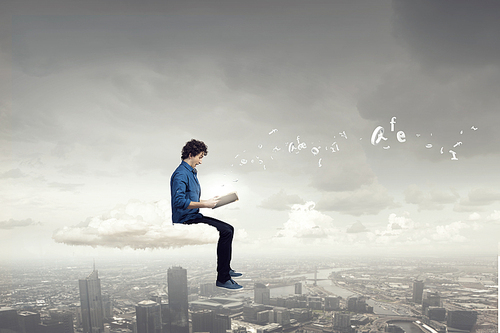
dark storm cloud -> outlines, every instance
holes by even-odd
[[[470,2],[466,1],[394,1],[393,33],[400,42],[405,51],[399,60],[385,70],[378,85],[370,92],[361,92],[358,104],[359,113],[366,119],[375,120],[388,130],[390,118],[397,116],[396,131],[403,130],[409,137],[418,134],[426,135],[429,143],[438,148],[444,147],[446,153],[456,142],[463,141],[463,146],[457,152],[461,156],[469,157],[482,154],[499,154],[499,146],[485,143],[499,142],[500,136],[495,125],[500,122],[498,107],[500,103],[500,41],[496,36],[500,28],[500,3],[493,1]],[[417,146],[415,140],[408,140],[405,146],[397,145],[398,149],[413,149],[419,157],[435,160],[439,160],[439,155],[429,154]],[[470,130],[472,126],[479,128],[473,136]],[[463,130],[464,136],[458,135]]]
[[[412,55],[428,66],[460,67],[498,65],[500,64],[500,40],[497,35],[500,30],[500,2],[492,0],[469,1],[465,0],[451,1],[439,1],[427,0],[421,1],[393,0],[394,16],[394,33],[409,45]]]

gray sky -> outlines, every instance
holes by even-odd
[[[238,1],[152,1],[145,4],[123,1],[94,2],[39,1],[5,1],[0,4],[0,195],[0,259],[111,256],[142,254],[165,256],[215,254],[216,232],[209,228],[171,225],[169,177],[180,161],[180,148],[193,137],[209,145],[209,153],[199,168],[203,199],[236,190],[241,200],[221,209],[201,211],[235,225],[234,259],[252,254],[405,255],[497,254],[500,223],[499,129],[500,121],[500,3],[493,1]]]

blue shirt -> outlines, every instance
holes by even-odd
[[[201,188],[197,176],[197,170],[184,161],[181,162],[181,163],[173,173],[170,179],[172,219],[173,223],[182,223],[197,218],[203,217],[203,215],[199,213],[199,209],[189,209],[187,208],[192,201],[199,202],[201,195]]]

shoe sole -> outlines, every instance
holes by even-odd
[[[236,291],[244,289],[244,287],[238,288],[228,288],[220,286],[216,286],[216,287],[227,290],[232,291]]]

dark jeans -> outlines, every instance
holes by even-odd
[[[212,226],[216,228],[219,232],[219,238],[217,246],[217,280],[223,283],[231,279],[229,272],[231,269],[230,264],[232,252],[232,241],[234,232],[234,228],[229,224],[214,218],[204,216],[201,218],[197,218],[184,222],[184,224],[191,224],[204,223]]]

